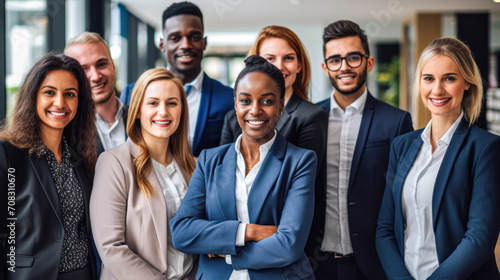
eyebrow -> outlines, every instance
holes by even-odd
[[[42,86],[41,89],[46,88],[50,88],[56,90],[58,89],[54,87],[49,85],[44,85],[46,86]],[[65,91],[69,91],[72,90],[78,92],[78,90],[74,88],[69,88],[65,89]]]
[[[453,76],[458,76],[458,74],[452,72],[450,73],[446,73],[441,76],[450,76],[455,75]],[[433,74],[429,74],[423,73],[422,76],[434,76]]]
[[[355,52],[349,52],[347,55],[347,56],[356,54],[363,55],[361,52],[357,51]],[[337,57],[341,57],[341,55],[339,54],[334,54],[336,55],[332,55],[325,59],[328,59]]]
[[[158,97],[148,97],[145,99],[149,99],[160,100],[160,98]],[[171,97],[166,100],[179,100],[179,98],[175,97]]]
[[[272,92],[267,92],[269,93],[265,93],[260,96],[277,96]],[[251,96],[251,94],[245,92],[241,92],[237,94],[240,95]]]

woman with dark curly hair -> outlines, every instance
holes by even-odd
[[[21,87],[13,110],[0,130],[0,216],[2,223],[0,229],[0,279],[96,279],[96,266],[91,248],[90,225],[88,207],[96,157],[95,136],[95,110],[88,81],[84,71],[76,60],[59,53],[52,52],[40,59],[28,73]]]

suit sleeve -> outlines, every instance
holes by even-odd
[[[125,238],[128,194],[125,179],[125,175],[121,165],[116,157],[108,152],[103,152],[99,158],[96,165],[96,171],[90,203],[90,215],[94,240],[100,256],[106,268],[109,269],[116,279],[165,279],[165,276],[146,262],[138,255],[129,249]]]
[[[170,226],[172,233],[172,239],[174,247],[179,251],[190,254],[226,254],[235,255],[237,250],[236,243],[236,237],[239,221],[237,220],[230,220],[222,221],[208,220],[206,213],[206,200],[210,198],[206,197],[205,172],[212,169],[206,162],[206,150],[202,150],[197,162],[197,166],[192,177],[186,194],[181,204],[174,217],[170,222]],[[218,199],[213,196],[212,199]]]
[[[316,153],[318,165],[321,164],[326,151],[327,140],[328,118],[328,113],[318,107],[318,110],[315,111],[308,115],[306,120],[303,124],[298,133],[298,139],[297,146],[303,148],[311,150]],[[319,172],[321,168],[317,168],[317,172]]]
[[[406,133],[410,132],[414,130],[410,113],[409,113],[405,111],[402,118],[401,117],[400,125],[398,131],[398,135],[402,135]]]
[[[235,139],[238,137],[234,134],[236,133],[233,123],[234,124],[233,118],[235,117],[235,110],[231,110],[226,113],[224,120],[223,128],[222,128],[220,144],[221,145],[227,144],[235,142]]]
[[[235,270],[245,269],[261,269],[283,267],[291,264],[299,259],[304,253],[304,249],[310,229],[312,221],[314,209],[314,188],[316,165],[316,156],[312,151],[307,151],[302,157],[298,163],[292,179],[288,187],[288,191],[277,232],[273,235],[258,242],[247,242],[245,246],[241,247],[237,254],[232,256],[232,265]]]
[[[391,150],[390,154],[389,163],[386,180],[386,186],[379,214],[379,219],[376,234],[376,249],[385,272],[389,279],[412,280],[414,279],[408,271],[404,262],[404,258],[400,253],[395,234],[395,205],[392,188],[397,169],[398,161],[398,154],[395,147],[397,144],[397,138],[391,146]]]
[[[476,166],[473,171],[472,194],[467,225],[467,230],[462,240],[453,253],[445,260],[440,265],[428,279],[465,279],[484,264],[487,260],[491,258],[496,244],[500,229],[500,159],[500,138],[496,137],[495,139],[485,146],[476,162]],[[465,169],[464,172],[470,172]]]

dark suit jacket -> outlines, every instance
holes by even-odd
[[[258,242],[248,242],[242,247],[235,246],[237,229],[239,224],[237,216],[235,192],[237,155],[234,143],[203,151],[198,159],[196,169],[191,179],[187,193],[170,225],[174,247],[181,251],[191,254],[201,254],[197,276],[197,279],[214,280],[227,280],[233,269],[248,269],[251,279],[314,279],[313,272],[304,252],[304,248],[313,216],[314,190],[313,186],[316,168],[316,155],[311,151],[299,148],[289,143],[278,133],[273,144],[261,166],[248,197],[249,223],[278,226],[277,233]],[[207,253],[232,255],[232,265],[227,264],[224,258],[207,258]]]
[[[29,155],[26,150],[19,149],[4,141],[0,141],[0,196],[1,200],[0,216],[1,220],[0,237],[1,249],[0,262],[0,279],[6,274],[6,279],[58,279],[60,259],[62,252],[64,234],[63,219],[58,195],[45,157],[38,158],[36,154]],[[84,172],[82,159],[70,148],[72,162],[82,190],[85,205],[86,231],[90,241],[91,232],[88,206],[90,197],[91,187]],[[7,216],[8,211],[6,200],[8,182],[15,184],[15,203],[12,210],[15,214]],[[15,246],[15,272],[8,272],[5,259],[10,260],[9,254],[11,250],[10,246]],[[15,217],[15,244],[10,244],[7,236],[11,236],[12,232],[5,227],[5,223],[10,223],[9,217]],[[94,275],[97,280],[95,259],[89,243],[90,261]]]
[[[202,88],[202,94],[196,127],[192,147],[193,156],[198,156],[203,149],[211,148],[219,146],[222,128],[225,114],[234,107],[234,102],[233,89],[220,83],[219,81],[212,79],[204,73]],[[130,102],[130,98],[134,84],[134,83],[128,85],[122,92],[120,99],[124,104],[128,105]]]
[[[104,153],[104,148],[102,144],[102,142],[97,131],[96,132],[96,144],[98,155],[99,156],[103,151]],[[126,133],[127,122],[128,114],[128,105],[124,105],[122,112],[122,117],[124,122],[125,128],[126,140],[128,137]]]
[[[277,131],[286,138],[287,141],[301,148],[315,151],[318,158],[318,163],[321,163],[325,154],[326,148],[327,127],[328,121],[328,114],[318,106],[302,99],[293,93],[278,120],[276,127]],[[226,114],[222,131],[221,140],[221,145],[235,142],[238,137],[242,132],[237,120],[234,108]]]
[[[352,162],[348,190],[348,215],[350,236],[356,262],[362,273],[369,279],[387,279],[378,258],[375,246],[375,235],[379,212],[385,187],[385,182],[391,142],[397,136],[413,130],[411,118],[409,113],[393,107],[375,98],[368,91]],[[315,258],[321,257],[320,250],[323,234],[325,220],[326,198],[326,178],[323,179],[325,183],[322,188],[316,190],[316,205],[315,218],[308,244],[307,252],[314,266]],[[328,112],[330,112],[330,98],[318,104]],[[326,164],[322,165],[326,168]]]
[[[439,169],[433,192],[432,207],[432,216],[439,266],[428,279],[442,280],[447,279],[479,279],[483,280],[500,279],[495,259],[494,250],[500,229],[500,137],[493,135],[474,125],[470,127],[464,118],[455,131]],[[422,146],[421,129],[395,139],[392,145],[385,193],[377,232],[377,249],[383,265],[390,279],[413,279],[407,270],[404,261],[404,234],[405,224],[402,212],[401,197],[404,182]]]

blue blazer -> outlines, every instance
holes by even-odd
[[[234,97],[232,88],[224,85],[218,81],[210,78],[205,72],[202,87],[202,94],[198,116],[192,148],[193,155],[198,156],[203,149],[211,148],[219,146],[225,114],[230,110],[234,108]],[[136,83],[133,83],[126,86],[126,87],[122,92],[120,99],[124,104],[129,105],[133,88]]]
[[[314,192],[314,183],[316,168],[316,156],[314,152],[297,147],[289,143],[278,133],[274,143],[267,155],[254,182],[248,198],[248,206],[250,223],[279,226],[277,233],[258,242],[248,242],[242,247],[235,246],[237,229],[240,222],[237,217],[235,193],[237,155],[234,143],[203,151],[200,155],[186,195],[170,225],[174,247],[182,252],[201,255],[196,279],[211,279],[215,280],[228,279],[233,269],[248,269],[251,279],[315,279],[309,262],[304,252],[304,248],[313,216]],[[208,253],[228,255],[232,255],[232,265],[228,265],[224,258],[207,258]]]
[[[440,167],[434,187],[432,203],[432,215],[439,266],[428,279],[479,279],[484,280],[500,278],[495,260],[494,251],[500,229],[500,138],[474,125],[470,127],[466,121],[462,120],[452,138]],[[392,145],[385,192],[377,230],[377,250],[385,270],[390,279],[413,279],[407,270],[404,261],[404,237],[405,221],[402,213],[401,198],[403,185],[423,142],[421,138],[422,129],[395,139]]]
[[[356,262],[362,273],[369,279],[387,279],[378,258],[375,245],[375,235],[380,208],[386,183],[385,179],[390,151],[390,144],[395,137],[413,130],[410,114],[376,99],[368,92],[352,161],[348,191],[348,211],[350,236]],[[319,254],[323,236],[325,219],[326,199],[326,176],[322,179],[325,183],[319,187],[323,189],[316,189],[316,207],[313,225],[306,250],[314,266],[315,258],[323,258]],[[329,113],[331,105],[329,99],[317,104]],[[322,167],[326,168],[326,161]],[[322,173],[326,174],[326,170]]]

